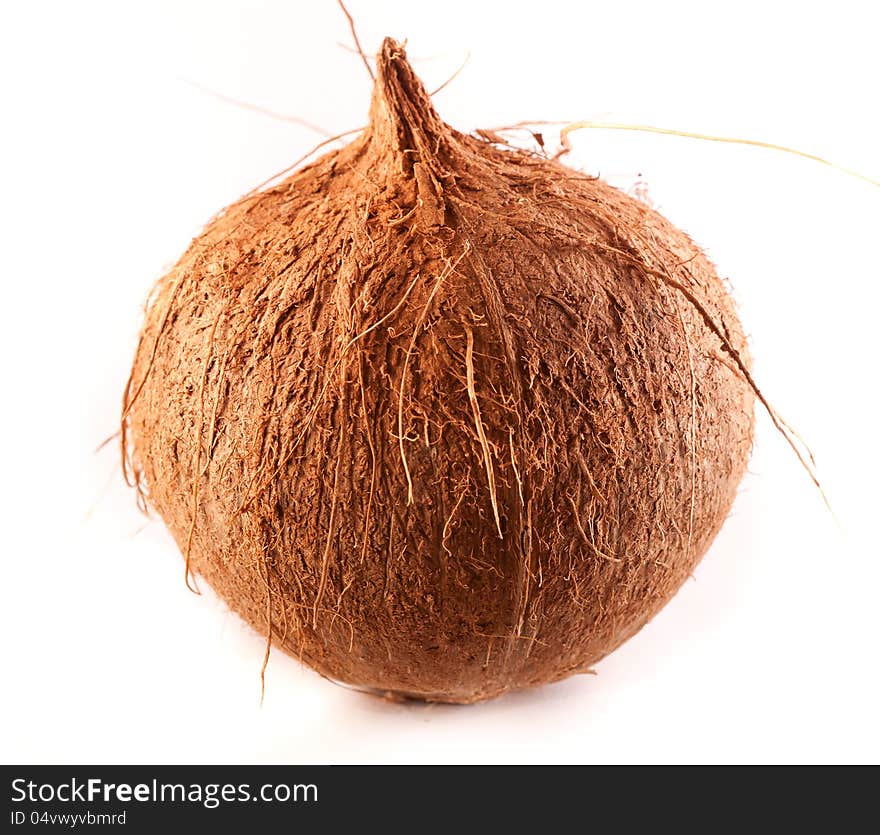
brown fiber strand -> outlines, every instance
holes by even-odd
[[[471,328],[466,328],[467,347],[466,352],[466,375],[468,395],[472,409],[477,435],[481,446],[488,484],[489,494],[499,538],[503,538],[496,493],[494,470],[491,453],[481,418],[479,402],[476,393],[475,388],[473,354],[474,343],[473,332]]]
[[[261,686],[271,650],[280,647],[330,679],[370,692],[436,701],[473,702],[583,673],[645,625],[691,575],[728,514],[750,453],[755,398],[775,416],[751,377],[746,339],[726,287],[695,243],[647,205],[556,161],[458,132],[441,120],[398,43],[386,38],[379,53],[368,125],[348,144],[312,153],[216,215],[151,294],[121,410],[125,475],[169,528],[192,571],[266,638]],[[793,445],[798,438],[777,415],[774,420]]]
[[[260,698],[260,704],[262,708],[265,697],[265,678],[271,651],[273,637],[272,620],[272,599],[271,588],[268,577],[268,571],[266,570],[265,582],[266,586],[266,641],[265,648],[260,670],[260,683],[261,687]]]
[[[756,384],[739,351],[733,347],[704,306],[688,288],[667,274],[655,273],[662,281],[678,290],[699,312],[707,327],[714,332],[721,342],[724,349],[731,357],[770,417],[775,427],[783,436],[820,493],[827,508],[831,510],[830,505],[811,463],[815,460],[809,448],[805,450],[809,460],[805,459],[797,442],[797,436],[788,429],[786,424],[778,415]]]
[[[455,80],[465,68],[470,61],[471,57],[470,51],[468,51],[464,60],[452,74],[443,82],[437,87],[430,91],[429,96],[432,97],[439,93]]]
[[[357,33],[355,24],[353,19],[342,0],[337,1],[348,22],[355,45],[356,51],[361,58],[371,80],[375,83],[375,75],[367,57],[363,50]]]
[[[735,348],[705,306],[690,289],[673,277],[667,269],[662,271],[642,265],[647,274],[658,279],[666,285],[679,291],[698,313],[704,324],[719,340],[723,349],[731,358],[755,395],[764,407],[774,426],[794,452],[799,462],[819,492],[827,509],[834,514],[832,509],[815,471],[815,459],[810,449],[805,444],[803,452],[797,442],[803,443],[798,434],[790,429],[786,421],[781,418],[758,387],[740,351]],[[603,246],[607,251],[615,253],[623,259],[634,261],[633,255],[610,246]]]

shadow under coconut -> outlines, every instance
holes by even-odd
[[[556,684],[508,694],[499,698],[468,705],[414,701],[397,701],[340,687],[327,689],[327,699],[322,704],[321,717],[313,723],[290,726],[280,734],[275,730],[267,748],[258,752],[264,761],[291,762],[309,752],[320,752],[316,760],[333,763],[397,763],[514,762],[523,758],[520,752],[538,752],[554,740],[562,741],[569,732],[576,715],[584,713],[584,705],[590,703],[583,678],[590,678],[589,686],[604,686],[595,676],[571,678]],[[461,744],[463,738],[470,740],[468,745]],[[613,685],[613,676],[606,682]]]

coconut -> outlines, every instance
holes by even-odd
[[[330,679],[365,689],[424,700],[472,702],[584,672],[647,623],[689,576],[727,517],[753,441],[753,392],[743,331],[725,286],[698,246],[657,212],[601,181],[544,157],[456,131],[440,119],[397,42],[385,39],[379,55],[369,125],[355,140],[220,212],[154,290],[123,403],[125,472],[167,525],[185,556],[187,582],[195,573],[266,638]]]

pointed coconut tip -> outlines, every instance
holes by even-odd
[[[407,58],[404,46],[392,38],[386,36],[377,55],[377,74],[370,111],[369,131],[374,141],[386,144],[401,153],[418,155],[424,161],[434,156],[451,131],[434,109],[430,96]]]

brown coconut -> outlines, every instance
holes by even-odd
[[[125,398],[123,432],[127,472],[173,533],[188,566],[257,630],[326,677],[360,687],[426,700],[472,702],[584,672],[646,624],[689,576],[726,518],[749,455],[753,425],[753,396],[742,329],[725,286],[695,243],[652,209],[600,181],[544,158],[460,133],[440,120],[400,46],[388,38],[381,48],[368,128],[352,143],[302,168],[281,183],[243,198],[215,218],[153,292]]]

